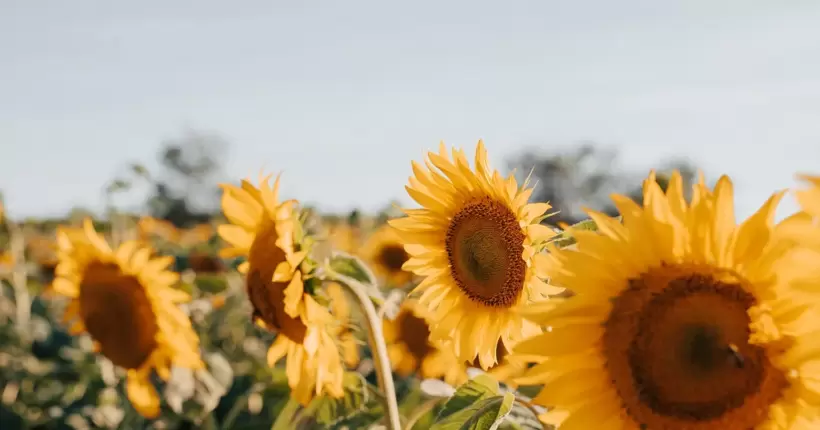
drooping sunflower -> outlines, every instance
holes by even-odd
[[[578,249],[549,249],[549,267],[553,281],[574,291],[574,297],[529,306],[524,312],[533,321],[550,328],[546,332],[518,344],[513,353],[520,359],[538,363],[518,382],[542,384],[546,386],[533,402],[555,409],[541,417],[547,422],[560,424],[559,429],[695,429],[706,430],[799,429],[819,428],[820,404],[820,348],[816,340],[820,321],[806,312],[814,305],[792,297],[794,275],[783,277],[781,271],[799,272],[807,268],[777,264],[797,245],[777,239],[774,211],[783,193],[775,193],[756,213],[738,226],[734,218],[732,182],[723,176],[712,191],[701,181],[694,186],[690,204],[684,199],[680,173],[674,172],[665,194],[652,176],[644,183],[642,207],[624,195],[612,197],[623,218],[623,223],[594,211],[587,211],[600,231],[574,231]]]
[[[241,187],[223,183],[222,209],[231,224],[218,226],[218,234],[232,246],[221,251],[223,257],[245,256],[248,260],[238,268],[247,278],[247,290],[253,309],[253,320],[262,327],[277,333],[277,337],[268,352],[268,361],[271,366],[285,356],[288,381],[294,397],[305,406],[316,395],[326,393],[337,398],[343,396],[342,380],[344,371],[338,346],[332,336],[333,319],[328,310],[317,302],[313,295],[317,279],[311,277],[311,263],[308,258],[310,242],[302,234],[301,223],[295,201],[278,202],[279,177],[270,187],[270,176],[262,177],[258,188],[245,179],[241,183]]]
[[[160,397],[149,378],[154,369],[162,379],[169,379],[171,365],[198,370],[204,366],[199,353],[199,340],[188,319],[176,304],[190,300],[188,294],[172,288],[179,276],[166,268],[173,262],[171,257],[152,258],[152,249],[133,241],[124,242],[115,250],[96,232],[90,220],[84,222],[84,234],[80,236],[77,229],[58,230],[58,255],[57,276],[52,285],[54,292],[71,299],[64,317],[72,334],[87,332],[95,342],[95,348],[115,365],[127,370],[126,390],[129,399],[137,410],[146,417],[156,417],[160,411]]]
[[[551,206],[547,203],[527,203],[532,191],[525,182],[521,187],[512,175],[506,178],[489,168],[484,143],[479,141],[475,157],[475,170],[471,170],[463,151],[454,149],[450,159],[442,142],[439,154],[429,153],[426,169],[413,161],[412,166],[414,174],[406,188],[411,197],[424,207],[417,209],[404,209],[407,217],[391,220],[410,257],[403,267],[425,278],[414,291],[423,293],[418,302],[430,311],[433,339],[451,344],[460,361],[471,362],[478,356],[481,367],[486,369],[497,363],[496,348],[500,339],[509,351],[518,340],[541,332],[537,325],[523,319],[515,310],[518,305],[540,300],[560,290],[546,284],[545,256],[539,253],[539,245],[555,234],[551,229],[539,223],[541,217]]]
[[[459,385],[467,380],[466,366],[464,362],[458,360],[449,348],[441,348],[429,339],[430,329],[427,319],[428,312],[414,299],[408,299],[403,302],[398,314],[394,320],[385,320],[383,324],[383,333],[388,346],[388,354],[394,371],[406,378],[417,372],[421,378],[441,379],[453,386]]]
[[[388,225],[384,225],[378,229],[370,236],[362,249],[362,255],[370,265],[376,275],[384,279],[387,286],[400,287],[408,283],[412,278],[412,272],[406,271],[401,267],[409,260],[409,255],[405,249],[403,243],[396,232],[394,228]]]

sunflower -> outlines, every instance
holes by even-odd
[[[152,249],[129,240],[113,250],[105,240],[97,234],[90,220],[84,222],[84,235],[79,236],[74,229],[58,229],[58,257],[57,276],[52,285],[55,293],[71,298],[64,317],[72,334],[87,332],[95,342],[95,348],[115,365],[127,370],[126,390],[129,399],[142,415],[153,418],[160,413],[160,398],[149,378],[154,369],[161,378],[168,380],[171,365],[199,370],[204,367],[199,354],[199,340],[186,316],[175,304],[190,300],[188,295],[171,287],[178,279],[177,274],[166,270],[172,261],[171,257],[151,258]]]
[[[138,237],[142,240],[148,240],[150,236],[154,236],[171,243],[176,243],[180,235],[179,231],[175,225],[168,221],[151,217],[141,217],[137,223],[137,227]]]
[[[231,224],[218,226],[218,234],[232,246],[221,250],[222,257],[246,256],[248,261],[239,266],[239,270],[247,275],[247,290],[253,309],[253,320],[260,326],[278,334],[268,353],[268,363],[273,365],[285,356],[288,381],[296,399],[305,406],[316,395],[326,393],[337,398],[343,396],[342,381],[344,371],[338,347],[332,336],[333,320],[331,314],[313,298],[316,278],[311,278],[311,265],[307,258],[310,244],[303,236],[295,201],[278,202],[279,177],[270,187],[270,176],[261,177],[258,188],[246,180],[241,181],[241,187],[223,183],[222,209]]]
[[[39,269],[41,274],[47,279],[52,280],[54,272],[58,263],[57,250],[57,244],[54,237],[50,237],[42,235],[35,235],[27,240],[26,245],[30,260],[34,261]]]
[[[818,428],[820,412],[820,349],[816,340],[820,321],[805,312],[813,305],[793,298],[793,285],[779,271],[806,271],[801,265],[778,265],[794,246],[777,238],[774,211],[783,193],[775,193],[753,216],[737,226],[733,211],[733,188],[730,179],[722,176],[712,191],[701,181],[693,187],[691,204],[684,200],[680,173],[674,172],[665,194],[651,173],[643,188],[643,208],[624,195],[612,198],[623,218],[623,224],[596,211],[587,211],[600,231],[574,231],[578,250],[549,248],[549,267],[553,281],[574,291],[574,297],[530,306],[523,312],[533,321],[549,328],[546,332],[518,344],[513,352],[519,359],[538,363],[519,382],[546,385],[533,402],[554,408],[541,418],[549,423],[561,423],[560,429],[789,429]]]
[[[333,223],[327,223],[325,229],[326,236],[332,248],[350,254],[354,255],[358,253],[360,244],[360,235],[357,228],[343,222],[338,221]]]
[[[517,341],[542,331],[537,325],[523,319],[514,309],[519,305],[546,298],[550,294],[561,291],[544,283],[546,257],[538,252],[540,244],[554,235],[551,229],[539,223],[541,216],[551,207],[546,203],[527,204],[532,191],[525,182],[521,187],[512,175],[505,179],[496,171],[490,171],[483,142],[479,141],[475,157],[475,171],[471,170],[463,151],[453,149],[451,161],[442,142],[439,154],[430,153],[426,169],[413,161],[412,166],[414,174],[406,188],[411,197],[424,207],[420,209],[405,209],[407,217],[391,220],[410,258],[402,267],[426,278],[416,287],[415,292],[423,292],[418,302],[430,311],[433,340],[450,343],[460,361],[471,362],[478,356],[481,367],[486,369],[497,363],[496,349],[499,338],[509,351]]]
[[[358,365],[360,359],[359,350],[359,343],[354,331],[354,328],[351,322],[351,313],[350,302],[343,289],[338,283],[332,282],[327,286],[327,293],[330,299],[330,305],[332,313],[338,323],[335,335],[340,347],[344,363],[347,367],[352,368]]]
[[[394,320],[384,320],[383,329],[385,339],[388,344],[388,354],[394,371],[402,376],[407,377],[418,372],[421,378],[442,379],[449,384],[455,386],[459,385],[467,380],[466,365],[455,357],[449,348],[441,348],[429,340],[430,329],[427,319],[428,312],[415,299],[408,299],[403,302],[398,314]]]
[[[386,281],[386,285],[400,287],[408,283],[412,277],[412,272],[405,271],[401,267],[409,260],[409,254],[404,250],[404,245],[393,227],[385,225],[378,229],[370,236],[362,249],[362,255],[370,264],[375,273]]]

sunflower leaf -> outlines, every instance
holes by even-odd
[[[357,257],[343,252],[336,251],[331,258],[329,264],[331,269],[338,273],[348,276],[362,283],[371,284],[375,283],[375,277],[363,261]]]
[[[367,383],[363,376],[355,372],[345,372],[343,379],[344,397],[337,399],[325,395],[314,399],[309,404],[302,412],[302,417],[314,420],[317,424],[328,427],[351,417],[365,409],[369,399],[369,395],[367,387]]]
[[[494,378],[486,374],[480,374],[469,381],[460,386],[449,400],[444,404],[435,421],[439,422],[454,414],[466,409],[478,402],[498,395],[499,391],[499,384]]]
[[[446,418],[437,422],[431,426],[430,430],[494,430],[498,429],[512,409],[515,399],[513,393],[506,393],[503,395],[497,395],[482,399],[450,415]]]
[[[562,232],[550,240],[550,243],[552,243],[560,248],[562,248],[573,245],[576,241],[572,234],[572,230],[583,230],[596,231],[598,230],[597,225],[593,219],[587,219],[570,226],[565,227]]]
[[[381,306],[385,300],[384,295],[378,287],[376,283],[374,274],[372,272],[362,260],[354,256],[341,252],[334,252],[334,255],[328,260],[327,267],[329,272],[347,277],[359,282],[364,286],[368,295],[377,306]]]

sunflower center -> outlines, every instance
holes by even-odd
[[[415,357],[420,360],[426,356],[432,351],[428,339],[430,332],[427,322],[423,319],[416,316],[411,312],[403,312],[399,317],[398,323],[401,341],[405,343],[409,352]]]
[[[695,274],[681,267],[663,267],[632,280],[628,288],[615,298],[603,339],[607,368],[627,412],[637,423],[652,429],[667,428],[745,430],[753,428],[767,418],[768,406],[779,399],[786,384],[785,375],[770,363],[765,347],[749,344],[751,321],[747,311],[757,303],[740,282],[720,280],[711,275]]]
[[[402,246],[404,245],[397,244],[393,245],[385,245],[380,251],[379,256],[379,260],[385,268],[386,268],[391,272],[401,272],[403,264],[409,259],[409,256]]]
[[[489,306],[508,308],[516,302],[524,286],[526,266],[522,256],[525,237],[513,212],[504,204],[489,198],[481,198],[466,204],[451,220],[446,237],[446,247],[452,276],[459,288],[472,300]]]
[[[284,251],[276,245],[278,237],[273,221],[267,219],[260,227],[250,249],[248,258],[249,266],[247,281],[247,290],[253,309],[253,318],[261,320],[268,327],[287,337],[295,343],[303,343],[306,331],[306,327],[300,319],[289,316],[284,309],[284,292],[288,284],[287,282],[273,282],[272,280],[275,269],[279,263],[286,261],[286,256]]]
[[[128,369],[138,369],[157,347],[156,337],[158,333],[158,327],[152,306],[143,286],[135,276],[124,274],[116,264],[95,262],[88,265],[83,274],[79,292],[79,314],[91,337],[98,342],[101,348],[100,352],[118,366]]]

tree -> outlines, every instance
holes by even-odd
[[[550,224],[566,223],[573,224],[588,218],[582,209],[587,208],[599,211],[611,216],[618,216],[618,211],[611,202],[610,195],[616,193],[627,195],[637,202],[642,204],[642,184],[647,172],[631,172],[616,168],[617,153],[613,150],[606,150],[590,142],[583,142],[577,146],[551,153],[546,153],[531,149],[524,151],[510,160],[508,166],[522,179],[530,174],[532,184],[536,185],[530,201],[549,202],[557,214],[547,219]],[[656,169],[656,180],[665,191],[673,170],[678,170],[683,178],[685,195],[688,199],[691,189],[691,185],[697,178],[697,170],[690,161],[681,158],[660,163],[661,167]]]
[[[153,192],[147,203],[152,216],[166,220],[178,227],[188,227],[209,220],[218,208],[220,192],[216,185],[223,172],[222,165],[228,152],[229,142],[218,133],[187,130],[182,136],[164,141],[159,154],[159,159],[162,169],[158,177],[153,177],[143,165],[135,164],[131,167],[135,174],[144,178],[152,184]]]
[[[603,211],[612,215],[618,214],[609,202],[609,194],[619,189],[622,179],[612,166],[616,155],[613,151],[605,151],[590,142],[583,142],[579,146],[554,153],[548,154],[532,149],[527,150],[509,160],[508,165],[521,180],[529,175],[535,188],[530,201],[549,202],[557,214],[548,219],[548,223],[555,224],[560,222],[575,223],[587,218],[581,209],[585,207]]]

